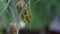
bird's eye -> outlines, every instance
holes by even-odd
[[[25,16],[27,14],[25,11]]]

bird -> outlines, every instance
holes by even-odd
[[[16,33],[17,30],[16,29],[15,23],[13,22],[11,22],[7,29],[7,34],[12,34]]]
[[[29,28],[30,26],[30,18],[31,18],[27,10],[25,10],[23,14],[24,14],[23,17],[23,19],[28,26]]]
[[[17,11],[17,13],[20,13],[21,11],[26,5],[24,1],[25,0],[19,0],[16,7]]]
[[[16,7],[17,11],[17,13],[18,13],[22,14],[20,13],[23,12],[23,16],[22,17],[24,21],[28,26],[30,29],[30,17],[31,17],[28,12],[28,8],[27,4],[23,1],[25,0],[19,0]],[[19,16],[18,14],[17,16]],[[23,10],[24,11],[22,11],[22,10]]]

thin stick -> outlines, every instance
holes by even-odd
[[[16,19],[13,12],[12,8],[9,6],[10,10],[11,8],[11,13],[12,13],[15,25],[17,32],[17,34],[18,34],[18,25],[15,19]]]
[[[0,16],[3,14],[9,4],[11,0],[9,0],[3,10],[1,11]]]

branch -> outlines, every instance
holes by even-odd
[[[8,6],[11,0],[9,0],[2,11],[1,10],[0,17],[2,15]]]

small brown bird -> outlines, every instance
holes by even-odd
[[[15,31],[17,31],[14,23],[13,22],[11,23],[10,24],[7,30],[7,32],[9,34],[13,34],[17,32]]]
[[[24,8],[25,7],[25,3],[24,0],[19,0],[17,4],[17,7],[16,8],[18,13],[20,13],[23,7]]]

